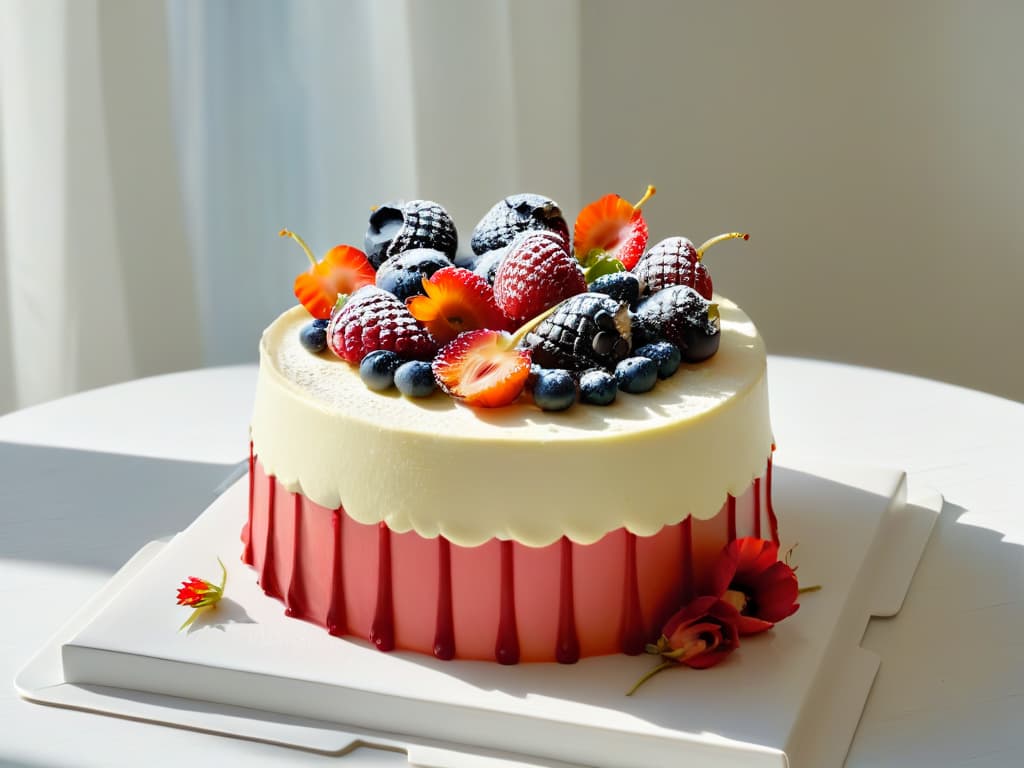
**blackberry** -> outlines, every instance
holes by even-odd
[[[635,344],[642,345],[661,340],[667,341],[678,347],[684,362],[701,362],[716,353],[720,342],[720,322],[718,305],[706,299],[689,286],[675,285],[663,289],[641,301],[632,319],[632,326]]]
[[[471,238],[471,248],[475,253],[480,254],[509,245],[519,233],[529,230],[547,230],[559,233],[567,246],[570,242],[568,226],[556,202],[541,195],[525,193],[510,196],[495,204],[474,228]]]
[[[379,269],[387,258],[417,248],[427,248],[439,251],[452,260],[457,250],[458,238],[454,223],[445,209],[436,202],[421,200],[406,202],[389,202],[379,207],[371,214],[365,238],[365,249],[367,258],[375,269]]]
[[[628,308],[626,304],[600,293],[582,293],[567,299],[549,316],[526,335],[523,345],[533,350],[533,361],[547,368],[564,368],[571,371],[580,371],[595,367],[610,369],[629,354],[631,333]]]
[[[389,257],[377,270],[375,282],[378,287],[393,294],[403,301],[412,296],[423,294],[422,279],[428,278],[441,268],[452,266],[452,262],[440,251],[424,248],[417,248]]]

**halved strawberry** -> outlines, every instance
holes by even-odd
[[[511,403],[518,398],[525,386],[531,364],[530,350],[515,348],[515,338],[508,333],[487,329],[464,332],[440,350],[432,364],[435,379],[446,392],[470,405],[485,407],[500,407]]]
[[[422,322],[436,339],[443,344],[452,340],[464,331],[480,329],[507,330],[510,323],[496,303],[491,287],[484,278],[467,269],[452,266],[440,269],[428,279],[424,278],[422,282],[426,295],[416,295],[406,300],[406,304],[413,317]]]
[[[291,237],[302,247],[311,263],[311,267],[296,277],[294,284],[295,295],[312,316],[319,319],[329,319],[339,294],[350,294],[362,286],[374,284],[376,273],[363,252],[351,246],[339,245],[331,249],[319,263],[301,237],[285,228],[278,233],[283,237]]]
[[[584,266],[595,251],[604,252],[607,256],[617,259],[628,270],[633,267],[642,255],[648,239],[648,227],[640,209],[656,192],[655,187],[649,185],[642,199],[634,205],[617,194],[609,194],[585,206],[578,216],[574,228],[574,248],[576,257]]]

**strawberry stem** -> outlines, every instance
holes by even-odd
[[[745,241],[749,240],[750,235],[746,233],[731,232],[719,235],[708,240],[697,249],[697,256],[699,261],[702,258],[705,251],[712,246],[724,241],[734,239],[741,239]]]
[[[656,188],[652,185],[648,185],[646,190],[643,196],[633,207],[635,211],[639,211],[644,204],[652,197],[656,194]]]
[[[280,237],[290,237],[301,246],[312,265],[314,268],[318,265],[316,260],[310,249],[304,240],[297,234],[287,229],[282,228],[278,233]]]
[[[820,591],[823,587],[820,585],[812,585],[804,587],[798,589],[798,594],[802,594]]]
[[[560,302],[533,318],[529,320],[514,332],[510,337],[509,348],[514,348],[534,328],[558,309],[564,303],[565,302]]]

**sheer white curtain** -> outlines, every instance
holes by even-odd
[[[318,254],[341,241],[361,247],[370,207],[390,199],[426,197],[444,204],[453,216],[465,243],[474,224],[492,203],[515,191],[540,191],[574,208],[579,188],[577,3],[452,0],[424,3],[413,0],[369,0],[294,2],[231,0],[214,3],[170,3],[169,14],[176,104],[190,233],[200,278],[199,295],[207,362],[252,360],[258,331],[292,300],[291,281],[306,262],[296,247],[275,237],[282,225],[301,233]]]
[[[200,360],[198,327],[195,320],[192,267],[185,240],[170,120],[166,35],[162,5],[122,1],[70,0],[7,1],[3,4],[0,37],[0,149],[3,294],[0,329],[0,411],[57,397],[70,392],[159,371],[195,366]]]
[[[122,0],[0,0],[0,175],[0,411],[97,385],[165,370],[255,360],[257,335],[270,319],[294,301],[290,283],[304,264],[302,255],[275,235],[283,225],[302,233],[318,253],[341,241],[360,245],[370,207],[387,199],[425,197],[444,203],[456,220],[463,243],[486,208],[507,194],[524,190],[549,194],[571,212],[579,206],[578,2],[440,0],[426,4],[412,0],[157,2]]]

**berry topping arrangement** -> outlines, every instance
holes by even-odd
[[[744,233],[724,233],[697,247],[685,237],[668,237],[647,250],[648,228],[641,209],[656,192],[652,185],[635,205],[612,193],[583,207],[571,234],[558,203],[538,194],[508,196],[489,209],[471,233],[471,253],[457,254],[458,236],[454,222],[442,206],[432,201],[390,202],[372,209],[365,238],[365,252],[347,244],[333,247],[319,263],[300,236],[280,230],[303,248],[312,266],[295,279],[294,293],[312,317],[299,331],[300,345],[313,355],[332,354],[357,368],[366,387],[376,392],[396,389],[407,398],[424,398],[440,391],[470,406],[493,408],[524,401],[546,411],[562,411],[578,403],[596,406],[612,405],[619,393],[642,394],[676,373],[682,363],[699,363],[718,352],[720,323],[711,277],[702,256],[709,247],[726,240],[750,238]]]

